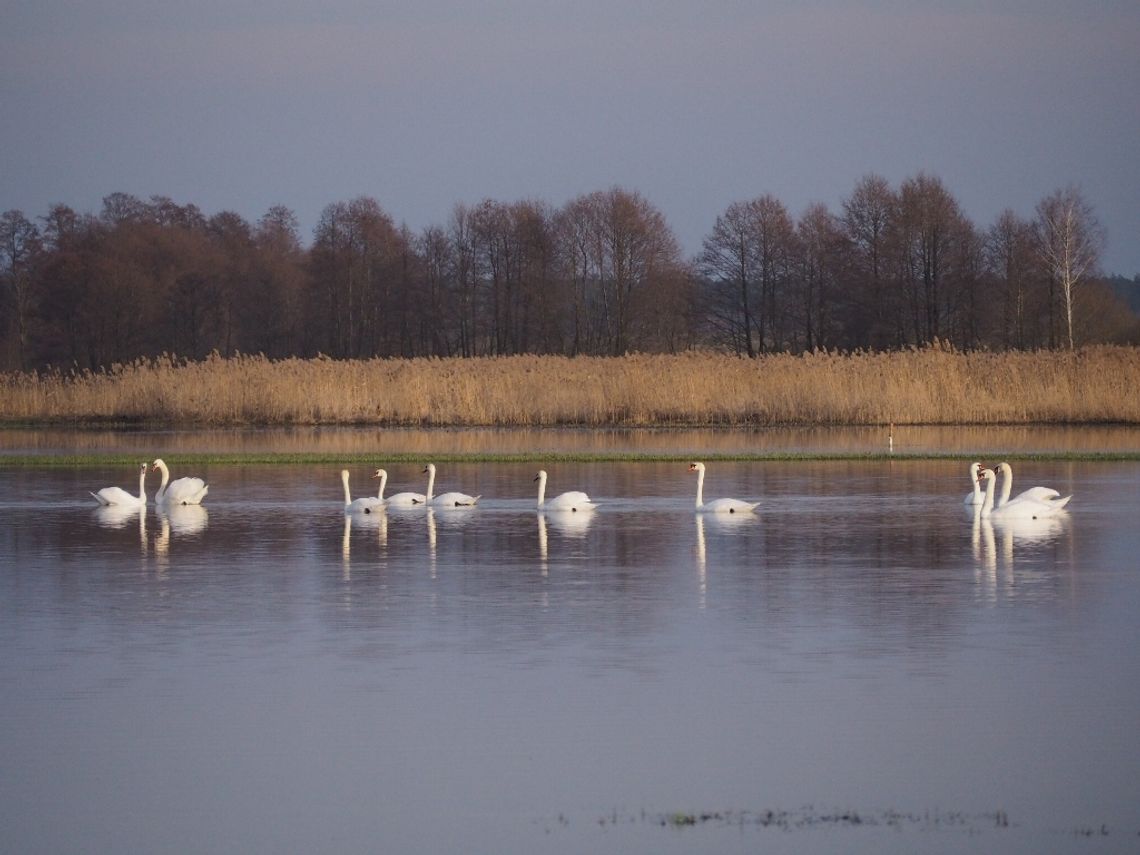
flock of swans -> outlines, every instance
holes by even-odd
[[[388,474],[383,468],[376,469],[372,477],[379,480],[378,495],[351,499],[350,474],[347,469],[341,470],[345,514],[370,514],[389,507],[409,508],[422,507],[447,508],[472,508],[481,497],[455,491],[434,494],[436,467],[429,462],[422,471],[428,476],[426,493],[401,492],[385,497]],[[149,470],[161,472],[161,483],[154,502],[160,506],[177,506],[200,505],[210,489],[203,479],[196,477],[183,477],[170,481],[169,469],[162,459],[155,459]],[[546,500],[547,472],[540,469],[533,480],[537,483],[537,509],[545,511],[585,512],[594,510],[597,505],[586,492],[568,491]],[[753,513],[760,503],[730,498],[724,498],[703,502],[703,488],[706,469],[704,463],[694,462],[689,465],[689,471],[698,473],[695,511],[717,513]],[[141,508],[147,505],[146,482],[148,463],[140,463],[138,496],[116,486],[106,487],[90,493],[103,507]]]
[[[388,476],[386,469],[376,469],[372,477],[381,481],[377,496],[352,499],[349,484],[350,475],[347,469],[341,471],[345,513],[371,513],[387,507],[411,508],[416,507],[470,508],[475,506],[481,497],[458,492],[450,492],[434,495],[436,466],[429,463],[422,472],[428,475],[427,493],[402,492],[385,498],[384,494]],[[598,507],[586,492],[576,490],[564,492],[546,500],[548,473],[540,469],[532,481],[537,482],[537,509],[541,511],[560,512],[589,512]],[[696,507],[697,512],[728,513],[752,513],[759,504],[730,498],[718,499],[707,503],[703,502],[703,486],[706,466],[698,461],[690,464],[689,469],[698,473]]]
[[[973,508],[982,519],[1005,520],[1034,520],[1055,516],[1063,512],[1072,497],[1060,495],[1057,490],[1041,486],[1032,487],[1012,497],[1012,467],[1006,462],[1000,463],[995,470],[974,462],[968,466],[972,488],[963,501],[964,506]],[[350,473],[346,468],[340,472],[344,495],[345,514],[370,514],[391,507],[473,508],[482,497],[452,490],[435,495],[436,466],[430,463],[422,470],[428,477],[426,493],[401,492],[385,497],[388,474],[383,468],[376,469],[372,477],[379,480],[378,495],[352,499],[350,489]],[[171,481],[169,469],[162,459],[156,459],[150,466],[150,472],[161,472],[161,482],[154,501],[161,507],[200,505],[210,489],[203,479],[196,477],[182,477]],[[589,512],[598,506],[584,491],[567,491],[547,500],[546,495],[548,473],[540,469],[533,480],[537,483],[537,508],[543,511]],[[760,503],[731,498],[720,498],[705,502],[703,496],[706,467],[702,462],[689,463],[689,471],[697,474],[695,510],[700,513],[735,514],[754,514]],[[139,493],[135,495],[117,486],[106,487],[90,493],[101,506],[133,509],[147,506],[146,481],[148,463],[139,466]],[[1002,481],[1001,494],[995,498],[996,484],[1000,473]]]

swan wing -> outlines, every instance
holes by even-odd
[[[196,477],[181,477],[169,483],[162,497],[162,502],[174,504],[199,504],[208,492],[208,487],[203,479]]]
[[[390,507],[411,507],[424,505],[427,501],[424,494],[412,492],[400,492],[388,497],[387,502]]]
[[[1023,499],[1030,499],[1040,501],[1047,501],[1058,498],[1060,495],[1059,491],[1042,486],[1035,486],[1020,493],[1011,501]]]
[[[376,497],[364,497],[355,500],[345,506],[345,513],[349,514],[360,513],[370,513],[375,509],[384,507],[386,500],[381,500]]]
[[[472,506],[476,504],[480,496],[472,496],[458,492],[447,492],[434,497],[430,503],[432,506],[441,507],[461,507]]]
[[[1062,500],[1052,501],[1040,501],[1028,498],[1018,498],[1010,501],[999,508],[993,510],[992,516],[997,519],[1033,519],[1050,516],[1060,513],[1068,502],[1071,496]]]
[[[139,497],[130,493],[123,489],[117,486],[101,488],[98,492],[91,493],[101,505],[108,506],[137,506],[141,504]]]

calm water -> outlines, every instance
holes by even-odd
[[[124,467],[0,471],[0,851],[21,853],[310,852],[1136,852],[1140,838],[1140,463],[1033,463],[1015,467],[1021,486],[1044,483],[1075,494],[1069,515],[1054,524],[1015,530],[975,523],[961,508],[968,482],[960,462],[710,464],[705,495],[761,499],[757,519],[703,519],[692,512],[694,482],[682,464],[549,464],[551,493],[584,488],[604,505],[591,515],[535,514],[531,465],[441,465],[436,488],[484,494],[474,511],[395,512],[345,521],[336,467],[213,467],[206,508],[115,518],[97,512],[87,490],[136,482]],[[425,487],[417,467],[390,466],[390,491]],[[363,466],[353,470],[354,489],[372,489]]]

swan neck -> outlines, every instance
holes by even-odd
[[[538,489],[538,497],[537,504],[539,508],[542,508],[544,504],[545,493],[547,480],[547,476],[544,473],[539,476]]]
[[[139,502],[145,505],[146,501],[145,484],[146,472],[145,468],[143,468],[140,473],[139,484]]]
[[[377,498],[381,500],[383,499],[386,486],[387,477],[388,477],[385,471],[380,477],[380,483]]]
[[[698,471],[696,501],[696,507],[699,508],[703,505],[703,483],[705,476],[705,470],[699,467]]]
[[[1001,493],[998,503],[999,507],[1004,505],[1009,501],[1012,490],[1012,469],[1004,466],[1002,471],[1003,477],[1003,481]]]
[[[344,494],[344,503],[346,506],[351,504],[351,500],[349,484],[349,475],[347,471],[343,471],[342,474],[342,479]]]
[[[985,494],[985,498],[982,506],[981,513],[981,517],[988,517],[992,511],[994,502],[995,478],[989,478],[986,483]]]
[[[429,504],[433,498],[433,494],[435,475],[435,467],[429,467],[428,472],[429,476],[426,495],[426,499]]]

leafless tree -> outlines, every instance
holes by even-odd
[[[963,262],[962,255],[966,226],[957,202],[938,178],[921,172],[916,177],[903,181],[900,187],[892,227],[899,279],[905,297],[910,341],[919,344],[929,343],[946,335],[946,314],[956,301],[952,290],[958,283],[953,280]]]
[[[662,321],[677,322],[688,314],[682,309],[687,281],[678,243],[663,215],[638,193],[617,187],[570,201],[559,218],[562,247],[558,256],[569,265],[563,276],[582,289],[586,315],[587,340],[595,344],[588,350],[616,355],[650,346],[662,337]]]
[[[1041,283],[1040,268],[1035,251],[1033,224],[1019,217],[1012,209],[1005,209],[986,233],[985,246],[987,266],[1000,294],[1000,323],[997,330],[997,342],[1004,348],[1024,349],[1042,344],[1036,332],[1041,314],[1045,307],[1045,297]]]
[[[1052,280],[1058,288],[1064,314],[1067,342],[1070,349],[1074,349],[1074,293],[1084,280],[1095,273],[1105,239],[1103,230],[1096,218],[1092,208],[1077,188],[1070,186],[1050,194],[1037,205],[1035,230],[1039,254]]]
[[[727,343],[750,356],[768,350],[781,348],[789,334],[785,320],[789,312],[786,304],[796,256],[796,237],[794,224],[782,202],[769,194],[749,201],[734,203],[719,217],[698,258],[698,270],[709,285],[709,306],[714,316],[714,326],[720,329]]]
[[[757,354],[754,339],[754,308],[757,273],[755,269],[756,253],[753,244],[753,228],[748,203],[737,202],[730,205],[722,215],[718,215],[711,234],[705,238],[697,263],[698,271],[707,283],[707,302],[705,308],[718,338],[738,352],[742,352],[751,358]]]
[[[797,245],[798,250],[795,288],[798,294],[798,326],[802,329],[803,347],[807,350],[833,347],[838,343],[836,318],[837,300],[845,275],[849,246],[841,221],[829,211],[825,205],[818,203],[809,206],[796,225]]]
[[[896,195],[885,178],[870,173],[859,181],[851,195],[843,203],[843,223],[852,248],[850,289],[846,295],[844,309],[848,317],[848,341],[851,346],[879,348],[899,344],[897,301],[893,299],[887,287],[888,243],[889,231],[896,202]]]
[[[12,319],[16,332],[16,359],[19,368],[26,369],[28,365],[31,325],[33,319],[37,280],[33,268],[41,251],[42,245],[39,229],[18,210],[9,210],[0,216],[0,280],[10,297]]]

